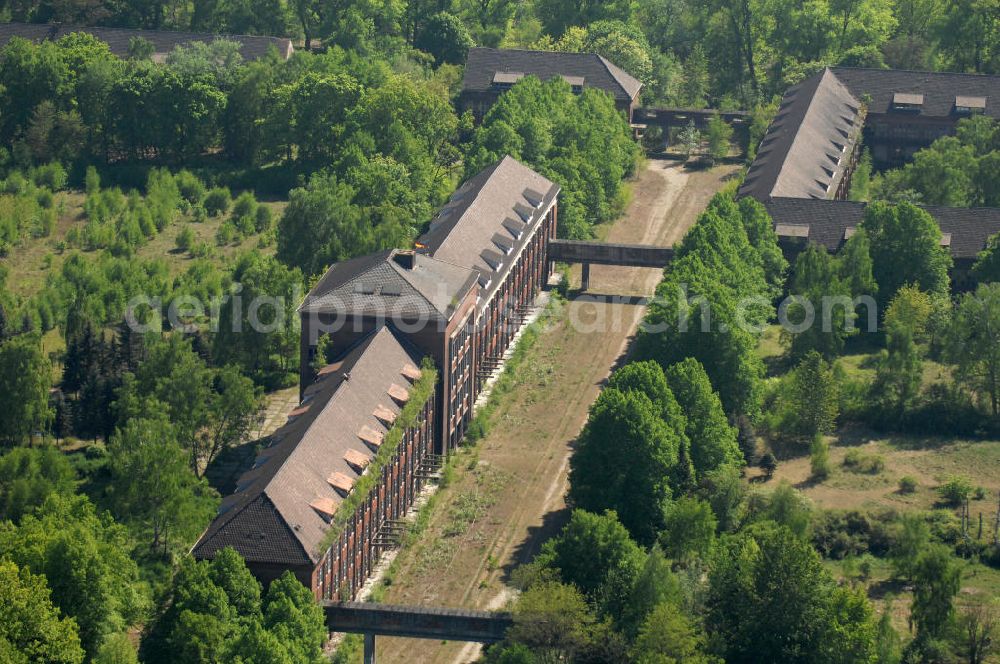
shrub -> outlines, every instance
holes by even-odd
[[[760,458],[759,467],[764,470],[765,476],[769,479],[772,477],[777,468],[777,460],[771,452],[767,452]]]
[[[88,166],[86,170],[85,179],[85,191],[87,195],[96,194],[100,189],[100,177],[95,167],[93,166]]]
[[[851,449],[845,456],[843,463],[844,467],[853,472],[859,473],[876,474],[882,472],[885,468],[885,463],[884,458],[880,455],[874,454],[870,455],[862,454],[859,450]]]
[[[218,246],[224,246],[233,242],[238,237],[238,233],[232,222],[228,220],[222,223],[216,233],[215,239]]]
[[[39,206],[44,209],[52,209],[54,202],[54,197],[52,192],[47,189],[39,189],[36,195],[36,200]]]
[[[909,476],[904,476],[898,481],[899,492],[903,494],[912,494],[918,489],[918,483],[915,477]]]
[[[259,233],[269,230],[273,222],[270,208],[264,205],[258,205],[254,216],[255,226],[255,230]]]
[[[947,481],[938,488],[938,493],[944,503],[950,506],[956,507],[962,504],[973,494],[974,488],[971,482],[968,478],[960,476],[950,476]]]
[[[36,186],[46,187],[53,191],[57,191],[65,188],[67,180],[67,175],[63,166],[58,162],[52,162],[32,169],[31,178]]]
[[[197,176],[187,170],[182,170],[175,175],[175,180],[179,191],[181,195],[186,201],[192,205],[200,203],[205,194],[205,186]]]
[[[235,218],[250,217],[254,217],[258,204],[253,193],[249,191],[245,191],[238,196],[233,203],[232,216]]]
[[[189,226],[185,226],[176,236],[176,245],[179,250],[184,251],[189,251],[192,247],[195,240],[195,236],[193,231]]]
[[[209,216],[214,217],[224,214],[229,210],[231,203],[231,196],[229,190],[224,187],[218,187],[209,191],[205,197],[203,204],[206,211]]]
[[[829,477],[831,470],[829,459],[829,451],[827,443],[818,436],[814,440],[811,447],[810,463],[811,475],[812,478],[820,481]]]

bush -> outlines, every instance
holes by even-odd
[[[46,187],[53,191],[57,191],[65,188],[67,180],[67,175],[65,170],[60,162],[53,162],[32,169],[31,178],[36,186]]]
[[[224,214],[229,210],[231,203],[231,196],[229,190],[223,187],[218,187],[209,191],[205,197],[203,204],[207,214],[212,217],[215,217]]]
[[[827,443],[818,436],[814,440],[811,447],[810,463],[811,475],[813,479],[821,481],[829,477],[831,470],[829,459],[829,451]]]
[[[944,503],[950,506],[956,507],[961,505],[973,495],[974,487],[968,478],[960,476],[951,476],[945,483],[938,488],[938,493]]]
[[[271,209],[264,205],[258,205],[254,217],[256,232],[261,233],[270,229],[273,222]]]
[[[54,197],[52,192],[47,189],[39,189],[36,195],[36,200],[39,206],[44,209],[52,209],[54,202]]]
[[[764,470],[765,476],[769,479],[772,477],[778,466],[776,458],[774,456],[771,452],[767,452],[760,458],[759,467]]]
[[[181,195],[189,204],[194,205],[200,203],[205,195],[205,186],[197,176],[187,170],[182,170],[175,175],[176,183]]]
[[[898,484],[899,492],[903,494],[912,494],[918,489],[918,483],[915,477],[909,476],[900,477]]]
[[[245,191],[236,198],[233,205],[232,216],[238,219],[244,217],[251,218],[255,216],[258,205],[253,193],[249,191]]]
[[[868,455],[862,454],[858,449],[851,449],[845,456],[843,463],[844,467],[853,472],[859,473],[876,474],[881,473],[885,468],[885,461],[883,457],[876,454]]]
[[[179,250],[184,251],[189,251],[192,247],[195,240],[195,236],[193,231],[189,226],[185,226],[178,234],[176,237],[176,245]]]
[[[231,221],[227,220],[221,224],[215,235],[216,242],[219,247],[224,246],[234,242],[239,234],[236,228]]]
[[[98,193],[100,189],[100,177],[95,167],[93,166],[88,166],[85,175],[85,192],[89,195]]]

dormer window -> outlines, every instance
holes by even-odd
[[[954,109],[956,114],[963,115],[970,115],[976,113],[981,113],[985,111],[986,101],[986,97],[962,96],[956,96]]]
[[[492,88],[502,91],[508,90],[515,84],[524,77],[525,74],[521,72],[515,72],[499,71],[494,73],[492,84]]]
[[[924,101],[924,96],[920,94],[896,92],[893,96],[892,109],[898,111],[919,113],[923,107]]]

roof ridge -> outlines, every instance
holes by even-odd
[[[837,70],[858,71],[867,72],[890,73],[923,74],[938,76],[963,76],[984,79],[1000,79],[1000,75],[994,74],[985,74],[970,72],[936,71],[926,70],[902,69],[883,69],[871,67],[855,67],[839,65],[825,67],[829,69],[836,75]]]

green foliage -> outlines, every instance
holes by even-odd
[[[507,640],[513,646],[521,645],[543,662],[556,661],[573,661],[593,648],[593,640],[596,620],[580,591],[573,586],[552,581],[543,581],[533,586],[521,595],[514,612],[514,624],[507,632]],[[498,661],[519,661],[507,659]]]
[[[53,414],[49,405],[49,392],[52,372],[49,360],[43,353],[40,339],[37,335],[25,334],[0,342],[0,402],[5,406],[0,412],[0,437],[10,442],[21,442],[39,432],[44,432],[52,419]]]
[[[904,579],[913,580],[916,570],[916,562],[930,544],[931,533],[927,521],[921,514],[902,514],[899,520],[890,551],[890,555],[895,575]]]
[[[941,232],[936,222],[927,212],[909,203],[890,204],[877,201],[866,207],[862,226],[868,235],[875,281],[878,285],[880,305],[884,307],[902,286],[912,284],[929,293],[947,293],[949,284],[948,273],[952,262],[949,254],[941,245]]]
[[[51,494],[69,495],[74,492],[76,484],[76,475],[70,463],[62,453],[51,445],[38,448],[17,447],[0,456],[0,521],[7,520],[17,524],[22,517],[44,503]]]
[[[885,460],[881,455],[875,454],[864,454],[855,448],[846,452],[843,462],[844,467],[852,472],[868,474],[878,474],[885,470]]]
[[[57,607],[52,604],[44,577],[34,574],[10,561],[0,561],[0,655],[13,664],[25,664],[37,662],[56,664],[81,664],[84,658],[75,622],[71,619],[62,617]]]
[[[886,348],[880,356],[876,371],[876,376],[870,388],[871,400],[877,412],[888,421],[899,423],[912,408],[919,393],[922,376],[922,355],[914,340],[914,332],[905,322],[901,321],[886,329]]]
[[[633,660],[638,664],[662,664],[668,662],[684,662],[692,664],[711,664],[719,660],[709,655],[705,637],[697,628],[691,619],[684,615],[677,606],[665,603],[658,606],[650,613],[640,630],[632,654]]]
[[[561,186],[559,229],[560,236],[578,239],[591,238],[593,225],[612,220],[619,214],[624,202],[623,178],[633,173],[639,151],[626,123],[608,95],[586,87],[581,95],[575,95],[568,84],[558,78],[543,83],[531,76],[519,82],[494,105],[476,131],[468,151],[465,174],[469,177],[507,155],[518,159]]]
[[[178,233],[175,240],[175,244],[178,250],[186,252],[191,250],[195,241],[195,235],[190,226],[184,226]]]
[[[569,522],[559,535],[545,543],[541,556],[544,564],[555,569],[563,582],[575,586],[586,596],[595,598],[598,590],[611,574],[623,574],[632,581],[638,575],[643,562],[643,552],[632,539],[613,511],[598,515],[578,509],[573,511]]]
[[[709,378],[701,364],[693,357],[668,367],[665,371],[667,379],[680,407],[680,411],[685,415],[685,432],[690,444],[692,465],[699,476],[725,465],[741,466],[743,459],[736,438],[736,429],[728,424],[719,396],[712,388]]]
[[[686,159],[690,159],[693,154],[699,149],[702,139],[701,133],[696,128],[692,119],[687,126],[679,132],[677,139],[682,153]]]
[[[980,284],[975,293],[964,294],[954,311],[952,323],[948,335],[948,355],[956,364],[956,378],[985,401],[994,420],[1000,417],[1000,283]]]
[[[820,435],[833,433],[839,413],[840,395],[840,384],[843,380],[836,370],[836,365],[828,364],[817,351],[809,351],[792,371],[783,379],[776,405],[778,431],[789,437],[803,441],[811,441]]]
[[[805,540],[808,535],[811,527],[812,506],[806,497],[795,489],[786,481],[782,481],[777,488],[768,495],[760,496],[761,502],[759,516],[763,519],[772,521],[787,528],[797,536]]]
[[[23,569],[45,576],[52,591],[52,602],[78,624],[81,644],[90,656],[95,656],[107,636],[123,632],[142,618],[148,608],[149,598],[139,580],[139,570],[131,554],[131,544],[124,527],[117,524],[106,514],[99,514],[86,498],[53,496],[32,514],[24,517],[19,526],[0,524],[0,557],[14,561]]]
[[[733,133],[733,128],[718,115],[713,115],[709,121],[706,132],[706,137],[708,145],[708,153],[712,160],[717,161],[721,160],[728,156],[731,141]]]
[[[219,328],[213,339],[213,355],[217,363],[237,363],[260,385],[274,385],[276,376],[280,376],[297,367],[298,329],[299,318],[295,310],[302,297],[302,275],[298,269],[290,268],[273,258],[254,251],[243,254],[238,258],[233,268],[230,295],[223,304],[219,316]]]
[[[625,392],[609,387],[603,391],[591,408],[589,419],[578,441],[576,451],[570,462],[570,498],[576,507],[595,512],[613,509],[634,538],[641,543],[651,542],[662,523],[664,510],[671,496],[669,476],[678,459],[679,439],[675,431],[663,422],[660,411],[645,394],[633,391]],[[614,448],[606,444],[608,440],[616,441]]]
[[[980,252],[972,269],[972,275],[979,282],[995,282],[1000,281],[1000,233],[989,237],[986,248]]]
[[[768,218],[757,204],[735,204],[731,192],[716,195],[698,221],[685,237],[657,290],[657,297],[649,307],[639,338],[638,350],[640,357],[654,359],[664,366],[692,357],[702,364],[728,413],[751,415],[752,419],[759,415],[764,365],[756,350],[757,340],[765,322],[774,314],[769,300],[776,286],[769,279],[780,279],[780,263],[764,259],[776,246],[774,234],[760,231],[760,222]]]
[[[713,559],[706,602],[706,626],[710,634],[721,646],[727,661],[754,661],[847,662],[872,661],[875,632],[871,607],[862,594],[836,586],[813,549],[786,528],[761,524],[738,535],[723,539]]]
[[[960,590],[961,582],[961,571],[950,550],[942,545],[932,545],[923,551],[916,560],[913,572],[914,594],[911,609],[911,621],[916,627],[919,637],[937,638],[943,634],[954,618],[953,600]]]
[[[898,489],[901,494],[910,494],[915,493],[919,485],[917,479],[911,476],[902,476],[898,482]]]
[[[870,150],[865,150],[862,155],[857,165],[851,178],[849,196],[849,200],[863,202],[869,200],[872,174],[872,160]]]
[[[831,470],[831,466],[829,458],[829,449],[828,444],[818,435],[813,438],[810,449],[810,477],[821,481],[829,477]]]
[[[260,585],[250,573],[240,555],[228,548],[218,552],[212,561],[196,562],[187,557],[183,560],[174,579],[166,609],[143,644],[143,661],[156,663],[174,661],[178,658],[191,663],[223,661],[261,662],[299,662],[317,664],[322,661],[322,648],[326,635],[323,612],[309,591],[288,571],[272,582],[262,602]]]
[[[171,545],[180,546],[190,545],[202,531],[215,512],[218,496],[203,480],[198,480],[189,468],[189,456],[177,442],[175,427],[162,416],[157,419],[132,419],[109,440],[111,482],[109,488],[113,512],[122,521],[129,524],[154,552],[167,552]]]
[[[717,522],[710,505],[706,502],[692,497],[682,497],[671,504],[667,511],[663,530],[660,534],[659,541],[666,555],[680,562],[688,563],[698,558],[705,559],[714,542]]]
[[[972,482],[965,476],[951,476],[942,484],[938,487],[937,491],[942,501],[947,505],[953,507],[958,507],[964,504],[972,495],[975,488]]]
[[[357,193],[354,188],[331,175],[318,174],[313,176],[307,187],[292,190],[289,202],[278,224],[278,258],[290,266],[298,268],[306,275],[315,275],[326,269],[329,265],[352,257],[398,246],[404,243],[408,233],[396,217],[385,217],[380,224],[373,224],[371,219],[365,216],[363,209],[353,203]]]
[[[440,12],[430,17],[422,30],[415,43],[415,47],[434,55],[435,63],[439,65],[443,63],[458,64],[463,64],[467,57],[469,48],[475,45],[472,38],[463,22],[456,16],[447,12]]]
[[[203,205],[209,216],[214,217],[223,215],[228,211],[232,201],[230,192],[227,188],[221,187],[217,187],[208,191],[203,200]]]
[[[180,195],[191,205],[196,205],[202,202],[206,192],[205,186],[200,179],[188,170],[181,170],[174,175]]]

